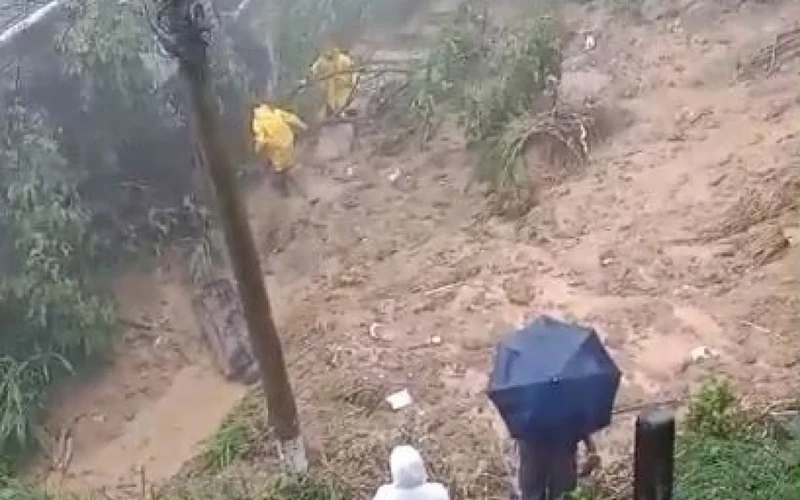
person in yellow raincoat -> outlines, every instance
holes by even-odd
[[[255,150],[262,159],[269,172],[271,169],[276,185],[284,195],[288,195],[289,170],[295,165],[295,138],[294,129],[304,130],[307,128],[304,122],[294,114],[266,104],[260,104],[254,110],[252,124],[252,129]]]
[[[357,84],[357,77],[354,63],[351,57],[341,50],[336,48],[331,48],[323,51],[311,67],[311,76],[317,84],[325,103],[325,116],[335,116],[344,111],[348,104]]]

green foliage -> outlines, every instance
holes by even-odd
[[[97,0],[73,0],[69,5],[73,20],[62,37],[56,38],[56,48],[61,56],[67,73],[83,79],[96,92],[110,92],[120,95],[127,105],[131,105],[143,97],[138,91],[152,88],[152,80],[144,70],[141,54],[153,49],[153,38],[143,17],[142,4],[135,2],[114,3]]]
[[[800,462],[800,445],[796,442],[784,442],[771,437],[772,433],[765,430],[763,422],[754,422],[748,418],[728,381],[721,379],[709,379],[691,399],[685,432],[679,437],[676,457],[678,498],[685,500],[703,500],[711,498],[724,498],[734,500],[770,500],[796,498],[800,484],[798,480],[798,466]]]
[[[746,419],[731,385],[729,380],[712,378],[705,382],[701,387],[692,397],[686,422],[687,432],[694,433],[714,438],[731,439],[744,434],[746,429]]]
[[[469,1],[459,5],[454,21],[443,28],[437,41],[420,62],[415,63],[411,70],[405,89],[398,96],[396,104],[400,114],[390,117],[402,127],[417,130],[423,143],[431,139],[441,123],[440,109],[446,105],[456,110],[465,98],[466,82],[475,79],[480,79],[480,63],[490,55],[489,46],[486,42],[486,16],[479,14]]]
[[[560,76],[561,57],[558,37],[551,17],[542,16],[513,29],[501,29],[495,41],[488,61],[480,61],[483,74],[480,85],[473,82],[467,91],[465,126],[467,137],[470,141],[482,141],[501,135],[511,120],[537,109],[537,100],[552,82]]]
[[[219,471],[226,468],[239,458],[243,457],[250,446],[251,441],[257,438],[252,431],[252,427],[247,422],[240,420],[230,422],[226,422],[207,442],[204,454],[205,468],[212,471]]]
[[[441,121],[440,110],[456,112],[468,143],[480,149],[481,157],[477,171],[479,180],[488,181],[495,190],[512,191],[523,181],[522,155],[527,145],[530,128],[529,115],[552,105],[554,99],[546,100],[548,93],[554,93],[560,74],[561,55],[560,42],[552,16],[537,14],[517,25],[506,26],[490,17],[488,10],[471,1],[464,1],[459,7],[452,23],[443,28],[438,41],[411,73],[407,83],[395,100],[397,113],[389,114],[390,120],[396,125],[421,132],[422,141],[430,139]]]
[[[14,481],[8,481],[4,482],[0,482],[0,500],[54,500],[52,496],[40,490],[26,487]],[[73,500],[78,500],[77,498]]]
[[[159,496],[157,500],[348,500],[356,497],[347,488],[331,480],[311,475],[298,477],[279,476],[268,481],[260,483],[254,482],[253,478],[241,479],[235,478],[207,477],[193,478],[182,484],[174,486],[167,492]]]
[[[342,486],[329,481],[309,476],[296,478],[284,477],[275,482],[269,490],[263,500],[346,500],[352,498],[352,495]]]
[[[698,434],[686,434],[679,442],[677,458],[677,481],[678,498],[685,500],[704,500],[714,498],[724,498],[732,500],[772,500],[796,498],[798,484],[795,467],[799,456],[793,456],[780,444],[770,440],[724,439],[713,436]]]
[[[215,473],[225,469],[239,459],[243,457],[255,447],[260,439],[265,433],[264,420],[265,411],[262,403],[264,397],[259,393],[251,393],[230,413],[217,431],[206,441],[202,459],[202,465],[205,472]]]
[[[58,375],[71,372],[73,362],[95,354],[105,346],[114,325],[114,308],[88,284],[96,245],[88,228],[90,216],[83,205],[74,184],[64,173],[65,161],[60,155],[52,133],[44,126],[41,117],[13,105],[6,110],[8,128],[4,131],[6,143],[0,154],[0,161],[5,167],[0,183],[4,188],[0,210],[0,225],[7,239],[3,263],[7,269],[0,284],[0,442],[2,451],[25,448],[33,441],[32,427],[40,409],[45,390]]]

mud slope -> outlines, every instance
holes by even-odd
[[[529,316],[544,313],[583,321],[598,327],[625,373],[620,405],[683,397],[693,384],[709,374],[728,374],[746,390],[769,398],[796,392],[797,334],[798,329],[796,184],[798,139],[797,62],[781,63],[770,76],[736,77],[737,64],[774,41],[780,30],[790,27],[800,11],[795,4],[744,4],[737,10],[702,1],[688,10],[641,25],[613,19],[602,11],[571,7],[565,27],[573,33],[593,33],[598,45],[587,52],[580,37],[565,64],[565,81],[591,83],[576,92],[612,101],[631,114],[631,125],[597,150],[584,173],[543,193],[540,205],[520,221],[501,221],[487,216],[479,194],[463,194],[472,161],[457,141],[441,137],[428,153],[328,164],[324,176],[312,173],[309,183],[323,199],[311,212],[296,217],[289,243],[273,260],[281,294],[287,297],[286,333],[294,376],[311,426],[329,446],[331,427],[319,422],[320,408],[342,396],[322,388],[341,378],[371,387],[378,396],[407,386],[416,401],[406,416],[386,416],[389,426],[400,426],[413,416],[435,421],[490,415],[481,393],[496,337]],[[628,454],[631,435],[629,418],[620,418],[601,444],[605,454]],[[718,357],[691,364],[690,350],[707,345]],[[269,209],[254,198],[256,220]],[[469,439],[462,442],[463,454],[474,457]],[[375,426],[375,416],[352,425]]]
[[[745,4],[736,9],[704,1],[642,25],[609,17],[604,11],[575,6],[567,7],[565,30],[574,34],[592,33],[597,43],[588,52],[580,34],[574,38],[565,67],[565,95],[609,100],[629,112],[631,124],[597,149],[586,169],[563,183],[543,191],[539,205],[522,219],[510,221],[490,217],[480,193],[464,193],[473,161],[454,134],[440,136],[426,152],[408,152],[398,157],[373,157],[363,150],[348,159],[303,162],[306,187],[319,201],[313,208],[299,200],[277,201],[265,186],[249,199],[254,228],[272,273],[269,286],[278,303],[280,325],[311,448],[344,474],[347,467],[382,471],[382,456],[372,457],[374,441],[422,440],[424,434],[448,444],[438,452],[451,470],[472,478],[496,472],[492,411],[482,394],[495,340],[530,316],[547,313],[597,326],[625,373],[620,405],[683,396],[696,381],[709,374],[728,374],[746,390],[769,398],[797,392],[798,268],[797,182],[800,111],[797,98],[797,61],[782,61],[767,74],[736,77],[737,63],[771,42],[800,15],[797,3]],[[147,404],[126,413],[102,402],[102,383],[89,399],[75,399],[70,415],[100,413],[113,424],[123,414],[131,417],[111,427],[111,438],[76,438],[74,477],[94,467],[94,486],[124,484],[136,468],[151,461],[167,472],[201,436],[167,432],[177,406],[183,408],[180,418],[189,427],[203,410],[186,400],[199,387],[192,381],[173,397],[168,388],[191,378],[186,360],[161,363],[158,353],[131,362],[135,368],[119,383],[139,385],[141,373],[168,373]],[[631,435],[630,420],[620,417],[599,443],[604,455],[628,455]],[[408,387],[415,404],[394,414],[381,401],[388,393]],[[689,352],[700,345],[713,349],[719,357],[690,364]],[[140,433],[140,441],[159,445],[138,450],[125,429]],[[219,409],[238,393],[220,387]],[[113,384],[109,389],[117,400],[123,389]],[[466,488],[481,499],[493,496]],[[89,429],[102,429],[101,417]]]

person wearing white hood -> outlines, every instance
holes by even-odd
[[[390,466],[392,478],[392,484],[383,485],[377,491],[372,500],[450,500],[449,494],[446,488],[440,483],[432,483],[427,481],[428,477],[422,457],[416,449],[407,445],[402,445],[394,448],[390,456]]]

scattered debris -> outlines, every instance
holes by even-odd
[[[585,35],[584,46],[584,50],[589,51],[593,50],[596,46],[596,41],[595,37],[591,34],[587,34]]]
[[[387,177],[390,183],[395,183],[399,178],[401,174],[399,168],[394,168],[389,174]]]
[[[412,399],[407,389],[403,389],[402,391],[396,392],[388,396],[386,400],[389,404],[393,410],[397,411],[402,409],[412,404]]]
[[[745,320],[741,320],[740,322],[743,326],[747,326],[762,333],[767,334],[771,334],[771,331],[767,328],[764,327]]]
[[[793,27],[792,29],[786,30],[777,34],[775,42],[757,52],[748,62],[739,64],[738,71],[740,75],[752,77],[758,72],[762,72],[769,76],[790,60],[800,56],[800,27]]]
[[[690,354],[690,358],[692,363],[700,363],[707,360],[718,359],[720,355],[717,351],[707,346],[699,346],[691,350]]]
[[[369,337],[375,340],[383,340],[381,336],[378,333],[378,328],[382,326],[380,323],[374,322],[369,326],[368,333]]]

